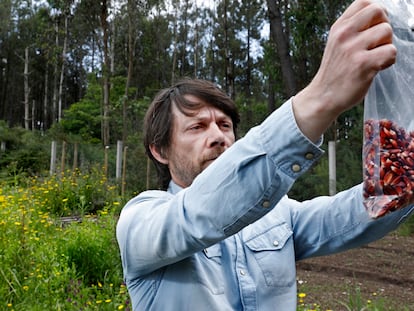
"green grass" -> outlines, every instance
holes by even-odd
[[[121,202],[116,190],[107,185],[106,181],[91,183],[85,182],[85,176],[79,174],[75,179],[63,177],[58,180],[54,177],[42,180],[34,180],[27,186],[21,187],[17,185],[2,185],[0,192],[0,272],[0,310],[129,310],[129,298],[123,282],[118,249],[114,232],[117,212]],[[99,198],[102,202],[100,210],[95,209],[92,215],[79,208],[83,201],[79,197],[69,205],[67,199],[70,195],[74,196],[69,189],[83,182],[82,187],[87,188],[99,186],[102,194]],[[67,214],[82,212],[82,221],[64,225],[59,220],[63,211]],[[79,188],[77,193],[86,191]]]
[[[25,179],[23,184],[17,181],[0,184],[0,310],[33,311],[44,310],[131,310],[128,293],[123,283],[119,254],[115,236],[115,228],[117,216],[124,202],[115,186],[109,184],[99,170],[93,170],[87,174],[67,172],[61,175],[42,178]],[[380,299],[363,300],[358,288],[348,288],[348,301],[338,302],[343,306],[340,310],[357,310],[380,311],[386,303]],[[299,286],[298,311],[327,311],[327,308],[322,309],[317,301],[311,301],[306,293],[309,288]],[[82,221],[65,224],[60,221],[62,216],[75,216],[81,217]]]

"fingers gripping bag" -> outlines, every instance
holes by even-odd
[[[386,8],[393,28],[393,42],[398,50],[396,64],[378,73],[369,89],[364,102],[364,135],[362,156],[363,164],[363,187],[364,205],[369,215],[373,218],[378,218],[414,203],[414,0],[382,0],[378,2]]]

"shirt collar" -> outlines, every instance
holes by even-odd
[[[182,190],[183,188],[179,186],[174,182],[171,180],[169,184],[169,186],[167,190],[167,192],[172,193],[170,194],[175,194]]]

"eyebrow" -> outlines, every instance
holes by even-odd
[[[218,109],[219,113],[218,116],[215,112],[214,117],[217,121],[227,120],[232,121],[231,117],[224,113],[223,111],[219,110]],[[202,121],[206,119],[210,119],[210,114],[206,115],[201,115],[198,113],[192,116],[188,116],[190,119]]]

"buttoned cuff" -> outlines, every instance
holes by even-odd
[[[260,128],[263,147],[274,162],[275,166],[280,168],[283,172],[292,178],[296,179],[305,172],[322,156],[324,152],[320,147],[324,138],[321,136],[317,143],[314,143],[304,135],[297,125],[292,108],[292,101],[291,99],[286,102],[278,109],[271,114],[262,124]],[[275,130],[279,134],[275,136]]]

